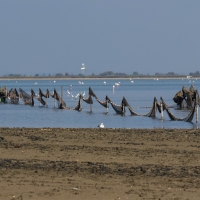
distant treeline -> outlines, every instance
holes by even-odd
[[[67,72],[63,74],[64,73],[56,73],[55,75],[47,74],[49,75],[41,74],[43,75],[38,74],[32,75],[11,74],[5,75],[0,77],[3,78],[42,78],[52,77],[61,78],[100,78],[115,78],[119,77],[126,78],[146,77],[185,77],[186,75],[174,73],[175,72],[161,73],[156,73],[153,75],[145,74],[141,74],[137,72],[136,71],[131,74],[128,74],[121,72],[106,71],[97,75],[93,73],[90,75],[81,74],[75,75],[71,74],[71,75]],[[194,72],[190,72],[189,75],[190,76],[196,77],[200,77],[200,72],[198,71]]]

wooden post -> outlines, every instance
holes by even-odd
[[[125,114],[125,109],[123,108],[125,108],[123,103],[122,108],[123,117]]]
[[[161,118],[163,121],[163,104],[161,102],[160,106],[161,104]]]
[[[56,108],[56,100],[54,96],[54,108]]]
[[[108,101],[107,99],[106,104],[107,104],[106,109],[106,113],[108,113]]]
[[[46,98],[46,107],[48,107],[48,98]]]
[[[154,116],[156,119],[156,114],[157,108],[156,101],[154,99]]]
[[[79,111],[82,111],[82,100],[79,96],[80,100],[80,106]],[[80,95],[81,95],[81,94],[80,93]]]
[[[198,109],[199,105],[197,103],[196,105],[196,123],[198,123]]]

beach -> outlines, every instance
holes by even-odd
[[[110,129],[86,128],[87,129],[72,128],[0,128],[0,200],[52,200],[57,199],[61,200],[72,199],[76,200],[83,199],[111,200],[124,199],[199,199],[200,193],[200,131],[197,129]]]

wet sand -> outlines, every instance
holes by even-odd
[[[0,200],[46,200],[87,199],[91,200],[143,199],[199,199],[200,195],[200,130],[172,129],[57,129],[45,128],[41,129],[29,128],[0,128]]]

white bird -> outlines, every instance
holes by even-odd
[[[102,123],[99,125],[97,126],[100,128],[104,128],[104,124]]]
[[[102,83],[106,84],[106,81],[105,81]]]
[[[72,94],[68,91],[67,89],[67,93],[70,94]]]
[[[79,93],[74,97],[77,98],[79,97]]]
[[[80,84],[84,84],[84,82],[79,81],[78,83]]]

